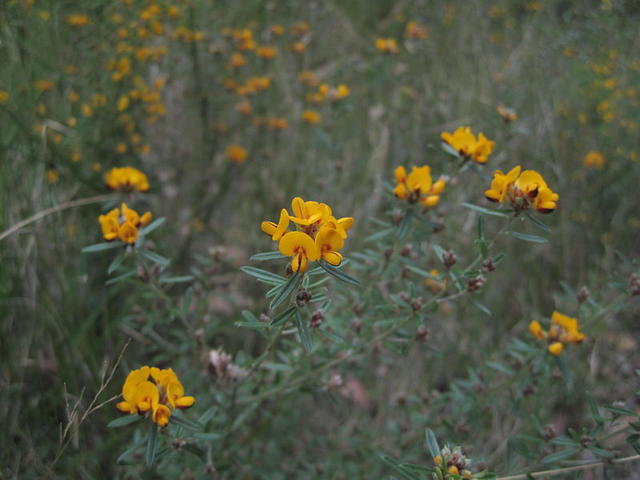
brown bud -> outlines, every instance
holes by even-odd
[[[545,427],[544,432],[544,439],[549,440],[556,437],[557,433],[553,424],[550,424]]]
[[[385,259],[388,261],[392,255],[393,253],[393,248],[387,248],[384,252]]]
[[[480,275],[476,277],[469,280],[468,282],[467,289],[469,292],[473,292],[479,290],[486,282],[486,278]]]
[[[443,264],[444,262],[445,267],[449,268],[454,265],[457,261],[457,257],[453,251],[452,250],[448,250],[443,253],[442,258]]]
[[[533,394],[535,393],[535,389],[533,385],[532,384],[528,384],[526,388],[522,392],[524,396],[528,396]]]
[[[495,270],[496,269],[496,265],[494,263],[492,258],[488,258],[483,262],[482,266],[482,270],[485,272],[491,272]]]
[[[403,219],[404,217],[404,213],[399,209],[395,209],[392,213],[392,221],[395,225],[399,225]]]
[[[405,257],[409,257],[412,255],[413,251],[413,249],[411,245],[406,245],[401,248],[400,252],[399,252],[401,256]]]
[[[267,323],[271,322],[271,318],[267,315],[265,313],[261,313],[259,317],[259,321],[262,322]]]
[[[410,301],[410,299],[407,293],[403,291],[404,292],[400,292],[399,296],[404,302],[409,303]]]
[[[359,319],[354,319],[351,323],[351,327],[353,331],[357,334],[360,334],[362,329],[363,324],[361,320]]]
[[[306,289],[302,288],[298,292],[296,296],[296,304],[300,309],[308,304],[312,297],[312,296]]]
[[[589,297],[590,296],[590,292],[586,286],[583,286],[578,292],[576,297],[578,302],[581,303],[585,302]]]
[[[324,315],[322,311],[318,310],[314,312],[310,320],[310,324],[312,328],[317,328],[323,323],[324,319]]]
[[[138,277],[143,281],[145,282],[149,282],[150,278],[148,272],[142,267],[138,267],[137,272]]]
[[[426,326],[422,325],[420,325],[417,330],[415,335],[415,339],[416,341],[425,342],[429,338],[429,334],[430,334],[429,330]]]
[[[630,277],[629,279],[630,293],[632,296],[636,296],[640,295],[640,276],[639,276],[635,273],[633,273]]]
[[[186,445],[186,441],[185,440],[180,438],[176,438],[172,443],[174,449],[178,450],[179,451],[183,449]]]
[[[421,309],[423,305],[423,300],[421,297],[417,297],[411,301],[411,307],[413,311],[414,312],[415,312]]]

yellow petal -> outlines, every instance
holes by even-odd
[[[270,236],[274,235],[277,229],[277,225],[273,222],[269,221],[263,221],[261,224],[261,228],[263,232]]]
[[[297,232],[287,232],[280,240],[279,249],[282,254],[289,256],[299,253],[301,253],[310,260],[314,261],[318,259],[319,254],[314,241],[309,235],[303,232],[295,231]]]
[[[395,178],[398,183],[403,183],[406,181],[407,175],[404,166],[398,166],[394,171]]]
[[[428,208],[432,208],[438,204],[440,200],[440,196],[438,195],[429,195],[431,196],[423,197],[420,199],[420,203],[424,206]]]
[[[162,404],[157,404],[154,408],[152,416],[152,421],[162,427],[166,426],[169,422],[170,417],[171,413],[168,407]]]
[[[558,356],[563,352],[564,346],[561,342],[554,342],[548,346],[548,351],[552,354]]]
[[[308,267],[308,262],[306,258],[303,253],[299,253],[294,256],[291,262],[291,269],[295,272],[303,273],[307,271]]]
[[[289,216],[287,210],[283,208],[281,211],[279,222],[275,230],[272,235],[272,241],[279,241],[281,237],[285,234],[288,228],[290,221]]]
[[[333,251],[324,251],[322,254],[322,258],[330,264],[336,266],[338,266],[341,262],[343,257],[339,252]]]
[[[182,409],[191,407],[195,402],[196,401],[195,397],[191,396],[183,396],[177,399],[176,399],[175,403],[176,407]]]
[[[316,236],[315,243],[319,251],[331,250],[336,251],[342,249],[344,245],[344,239],[337,230],[327,227],[322,227]]]
[[[153,216],[151,212],[145,212],[140,219],[140,224],[143,228],[144,227],[150,224],[153,218]]]

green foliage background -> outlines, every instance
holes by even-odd
[[[177,2],[182,16],[166,25],[167,34],[146,42],[130,33],[130,45],[167,45],[167,53],[157,61],[134,62],[134,72],[150,84],[159,77],[167,80],[161,94],[167,114],[150,125],[141,107],[130,109],[150,153],[116,154],[115,145],[130,138],[118,120],[115,103],[132,85],[113,81],[105,68],[118,42],[112,16],[121,12],[129,25],[149,2],[135,0],[130,7],[114,1],[8,1],[0,4],[0,86],[10,97],[0,108],[0,232],[35,213],[69,200],[105,194],[101,173],[112,166],[133,165],[150,175],[152,193],[130,198],[133,207],[168,219],[149,239],[158,252],[171,259],[171,275],[193,275],[194,281],[165,285],[162,296],[151,293],[140,280],[105,286],[111,254],[80,254],[84,246],[100,241],[97,216],[115,203],[111,200],[54,213],[0,241],[0,477],[139,478],[204,476],[206,464],[214,466],[220,478],[381,478],[391,472],[375,452],[423,465],[431,463],[423,442],[425,427],[436,429],[440,438],[469,448],[472,456],[499,473],[533,467],[556,449],[544,435],[551,423],[560,434],[595,427],[589,398],[604,406],[619,400],[635,411],[638,301],[617,300],[635,269],[639,247],[640,105],[640,10],[636,1],[472,0],[307,2],[221,1]],[[243,310],[266,313],[265,288],[239,270],[253,253],[275,249],[259,228],[260,221],[273,218],[296,195],[329,203],[338,216],[353,216],[357,222],[348,239],[348,272],[362,281],[361,290],[329,281],[326,328],[344,341],[315,336],[316,354],[304,355],[294,330],[277,342],[254,383],[218,382],[207,369],[208,351],[222,347],[247,369],[269,343],[260,333],[235,326]],[[552,228],[548,235],[530,222],[517,223],[517,231],[550,237],[545,245],[500,237],[495,248],[506,257],[474,299],[491,310],[490,317],[464,298],[415,315],[414,320],[332,370],[326,364],[375,338],[389,322],[406,314],[398,294],[430,298],[422,278],[403,267],[444,270],[431,245],[453,249],[464,266],[474,260],[478,212],[463,207],[463,201],[487,207],[483,195],[494,169],[508,170],[516,164],[541,172],[560,199],[558,211],[542,219]],[[155,474],[133,458],[118,466],[116,460],[144,430],[142,423],[114,430],[105,426],[119,415],[109,403],[71,430],[71,444],[53,465],[74,403],[85,409],[130,337],[132,342],[100,402],[118,394],[128,370],[147,363],[174,368],[198,402],[187,415],[195,419],[209,411],[205,432],[220,434],[193,442],[195,452],[169,449]],[[395,165],[424,165],[453,178],[431,218],[446,227],[437,234],[416,226],[407,239],[368,239],[401,206],[388,192]],[[231,44],[220,32],[225,28],[252,27],[259,41],[277,45],[280,54],[273,60],[252,59],[238,76],[269,75],[274,85],[253,100],[254,115],[287,117],[290,127],[279,133],[260,128],[234,110],[239,98],[224,87]],[[527,330],[528,321],[547,319],[553,310],[591,318],[585,345],[571,347],[566,355],[577,384],[569,390],[547,355],[514,347],[514,338],[536,347]],[[440,146],[439,134],[468,124],[498,143],[487,165],[458,173]],[[339,103],[317,107],[324,117],[318,127],[300,123],[306,89],[297,77],[302,70],[313,70],[324,83],[349,85],[351,95]],[[301,20],[311,25],[305,54],[290,53],[291,34],[272,39],[266,32],[271,25],[291,26]],[[360,384],[368,402],[359,404],[326,386],[333,372]],[[108,104],[85,119],[67,96],[74,89],[83,100],[104,93]],[[427,26],[429,38],[405,44],[402,32],[409,19]],[[233,142],[247,147],[250,159],[240,166],[224,158],[225,147]],[[397,37],[402,51],[395,56],[375,51],[377,36]],[[514,374],[518,357],[539,366],[540,382]],[[171,40],[170,32],[180,26],[205,33],[203,42]],[[601,169],[584,168],[583,157],[595,149],[607,159]],[[83,28],[70,28],[63,19],[71,13],[86,13],[92,21]],[[514,108],[520,118],[507,125],[495,111],[500,104]],[[486,215],[487,238],[492,238],[505,221]],[[574,293],[586,284],[593,299],[578,307]],[[54,80],[54,90],[42,93],[32,87],[37,80]],[[421,323],[431,331],[426,343],[413,340]],[[76,129],[59,128],[71,115],[79,118]],[[389,269],[382,269],[385,249],[393,248]],[[83,151],[80,163],[69,160],[76,147]],[[64,133],[61,143],[53,142],[51,132]],[[79,69],[75,76],[64,72],[70,63]],[[46,181],[50,171],[58,173],[56,183]],[[530,383],[536,394],[522,395]],[[283,262],[273,270],[283,275]]]

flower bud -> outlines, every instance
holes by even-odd
[[[479,290],[486,282],[486,278],[480,275],[476,277],[469,280],[468,282],[467,289],[469,292],[473,292]]]
[[[586,286],[583,286],[578,292],[576,297],[578,302],[581,303],[585,302],[589,297],[590,296],[590,292]]]
[[[444,264],[447,268],[449,268],[454,265],[457,261],[457,257],[455,254],[452,250],[448,250],[444,252],[442,256],[442,260]]]
[[[322,310],[317,310],[319,311],[314,312],[310,320],[310,324],[312,328],[317,328],[322,324],[324,320],[324,316]]]

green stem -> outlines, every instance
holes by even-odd
[[[583,470],[587,470],[600,467],[604,467],[611,464],[619,464],[636,461],[640,460],[640,455],[625,457],[626,458],[615,459],[610,462],[604,462],[600,461],[586,464],[549,470],[523,474],[520,474],[497,478],[497,480],[527,480],[533,478],[540,478],[550,476],[555,476],[571,472],[575,472]]]

